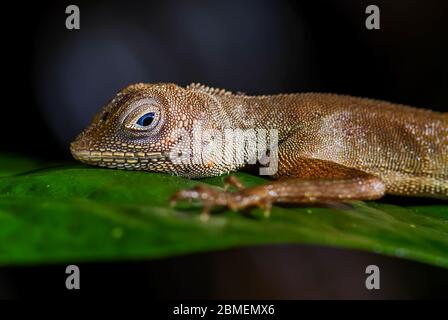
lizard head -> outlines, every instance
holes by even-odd
[[[215,175],[222,173],[222,168],[212,167],[205,161],[192,164],[181,161],[193,147],[191,137],[182,137],[182,134],[192,134],[193,124],[200,120],[206,124],[217,123],[209,120],[210,112],[206,111],[209,106],[214,103],[211,96],[172,84],[138,84],[129,86],[118,93],[94,118],[92,122],[71,144],[70,149],[74,158],[84,163],[104,167],[134,170],[144,170],[170,173],[184,176],[197,177]],[[173,155],[178,157],[173,160]]]

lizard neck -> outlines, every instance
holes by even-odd
[[[286,95],[264,96],[217,95],[213,97],[214,101],[212,113],[215,118],[214,120],[223,128],[244,129],[242,130],[253,129],[258,130],[260,129],[269,130],[273,129],[278,130],[280,140],[286,137],[297,128],[298,122],[300,115],[301,106],[305,105],[302,94],[284,94]]]

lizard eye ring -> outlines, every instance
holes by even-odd
[[[124,126],[129,130],[135,132],[146,132],[153,131],[160,126],[162,118],[160,108],[156,104],[152,103],[146,99],[143,99],[136,103],[135,107],[131,108],[131,112],[128,113],[123,121]]]

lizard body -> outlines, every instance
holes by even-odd
[[[223,143],[221,152],[205,156],[201,153],[196,161],[186,160],[193,150],[198,150],[198,144],[207,144],[216,138],[186,139],[182,135],[194,136],[200,131],[223,132],[227,130],[252,130],[256,135],[274,128],[278,135],[278,168],[271,183],[245,190],[238,181],[232,178],[227,182],[238,187],[236,192],[219,191],[202,187],[177,192],[175,199],[194,198],[202,200],[206,209],[217,204],[237,209],[257,205],[269,210],[273,202],[307,203],[359,199],[375,199],[387,194],[448,198],[448,114],[376,100],[331,94],[311,93],[285,94],[266,96],[249,96],[193,84],[185,88],[172,84],[135,84],[124,89],[96,115],[92,123],[70,146],[74,158],[89,164],[122,169],[158,171],[194,178],[219,175],[237,170],[247,165],[248,145],[241,146],[246,160],[237,161],[228,143]],[[185,161],[173,161],[173,153]]]

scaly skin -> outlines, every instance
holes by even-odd
[[[198,142],[193,139],[188,140],[179,135],[179,130],[191,137],[200,131],[211,129],[223,132],[227,129],[253,129],[256,134],[273,129],[278,130],[278,169],[271,183],[246,189],[233,177],[227,183],[239,187],[235,193],[204,187],[178,191],[172,202],[182,199],[198,199],[203,202],[205,214],[214,205],[222,205],[237,210],[252,206],[261,206],[268,213],[273,202],[308,203],[343,201],[354,199],[378,199],[385,193],[408,196],[421,196],[448,199],[448,114],[375,100],[330,94],[309,93],[266,96],[246,96],[194,84],[185,88],[172,84],[135,84],[124,89],[95,117],[92,123],[71,145],[71,152],[76,159],[92,165],[121,169],[157,171],[193,178],[221,175],[245,167],[248,161],[236,161],[228,144],[224,144],[221,152],[207,156],[202,153],[198,160],[190,161],[187,155],[198,154]],[[144,126],[136,124],[142,116],[151,112],[152,122]],[[181,156],[183,163],[173,160],[173,155]],[[244,155],[248,156],[249,152],[246,147]],[[204,138],[203,144],[211,141]]]

